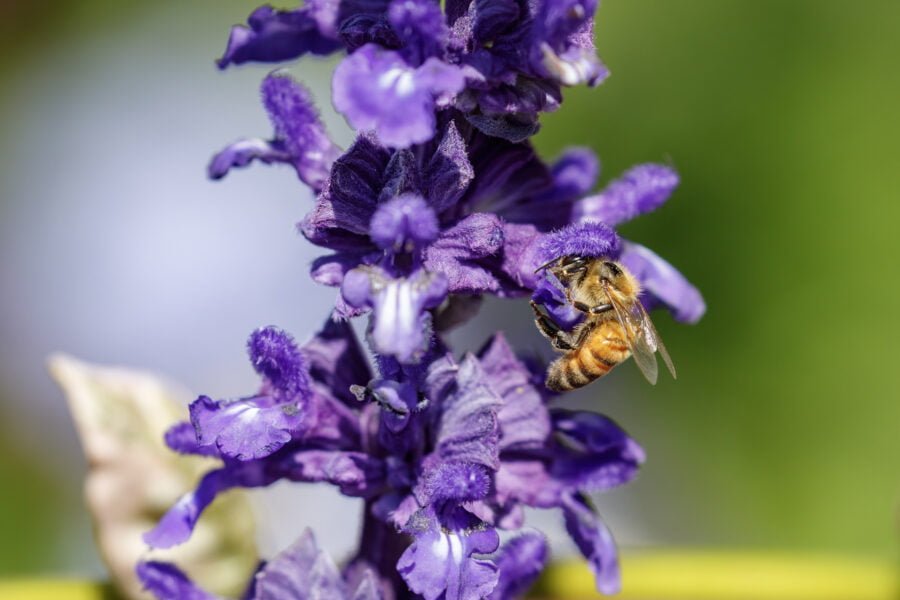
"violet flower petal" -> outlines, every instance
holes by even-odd
[[[592,257],[608,257],[617,255],[620,247],[620,240],[614,230],[606,224],[598,221],[587,221],[569,225],[561,229],[545,235],[540,241],[538,249],[538,259],[542,264],[568,255]]]
[[[216,449],[219,456],[242,461],[254,460],[268,456],[287,444],[304,425],[305,416],[297,404],[280,404],[267,395],[228,402],[216,402],[205,396],[201,396],[190,405],[191,421],[197,434],[197,443],[200,448]]]
[[[331,141],[319,116],[308,90],[285,73],[276,72],[268,75],[263,81],[261,88],[262,99],[275,131],[275,139],[282,141],[285,149],[291,156],[295,167],[301,179],[315,190],[321,189],[328,177],[332,164],[340,153],[336,145]]]
[[[557,54],[547,45],[541,46],[542,66],[561,84],[567,86],[585,84],[593,87],[603,82],[610,74],[609,70],[597,56],[592,42],[581,47],[575,46]],[[588,40],[592,38],[593,27],[590,23],[586,28],[586,34],[578,36]]]
[[[318,548],[312,531],[308,529],[294,543],[265,565],[256,577],[254,600],[348,600],[345,586],[337,567],[328,555]]]
[[[172,564],[158,561],[144,561],[137,564],[136,571],[138,577],[146,590],[155,596],[159,600],[222,600],[217,596],[206,592],[193,583],[182,571]]]
[[[426,189],[431,190],[427,197],[435,212],[439,214],[455,205],[463,195],[474,177],[474,170],[468,158],[466,145],[455,123],[450,121],[435,152],[424,169],[424,174]]]
[[[537,281],[532,297],[534,302],[544,307],[553,321],[565,331],[570,331],[585,318],[584,314],[576,310],[568,300],[555,278],[549,277],[540,277]]]
[[[493,40],[503,31],[519,20],[520,12],[519,4],[514,0],[474,0],[474,23],[472,32],[475,40],[482,45]]]
[[[645,461],[644,450],[612,420],[597,413],[556,409],[552,414],[554,432],[563,440],[556,452],[551,469],[552,476],[570,488],[585,491],[603,491],[625,484],[634,478],[640,465]]]
[[[191,422],[179,422],[172,426],[165,432],[164,437],[165,442],[168,447],[176,452],[183,454],[193,454],[216,457],[220,455],[216,446],[202,445],[198,442],[196,431]]]
[[[494,272],[499,272],[503,277],[501,290],[498,295],[510,297],[525,295],[536,287],[543,277],[538,275],[536,271],[544,262],[540,260],[539,251],[539,243],[542,236],[532,224],[503,223],[503,247],[499,265],[488,263]]]
[[[578,495],[565,497],[563,512],[566,528],[573,540],[587,560],[589,565],[595,576],[597,590],[606,595],[619,593],[621,586],[618,558],[615,543],[609,530],[584,497]]]
[[[441,273],[447,278],[448,288],[451,293],[479,293],[487,291],[498,291],[500,287],[497,277],[477,261],[500,252],[503,242],[503,229],[501,220],[495,215],[487,213],[475,213],[467,217],[452,227],[443,231],[438,239],[425,250],[423,263],[426,269],[435,273]]]
[[[503,335],[498,332],[479,353],[479,360],[484,373],[486,383],[503,401],[497,415],[500,432],[499,447],[501,451],[506,450],[543,447],[550,434],[551,426],[549,414],[537,389],[530,385],[531,373],[516,357]]]
[[[320,256],[313,261],[310,268],[310,274],[313,280],[324,285],[334,287],[340,286],[347,272],[358,266],[371,263],[380,258],[382,253],[378,252],[367,253],[363,252],[339,252],[331,255]]]
[[[373,377],[367,359],[350,323],[328,319],[312,340],[303,346],[302,351],[308,361],[312,380],[323,389],[346,404],[355,407],[358,403],[355,396],[350,391],[351,385],[364,385]]]
[[[531,57],[533,67],[540,73],[548,74],[563,85],[587,84],[593,86],[597,85],[608,76],[608,71],[597,57],[593,41],[593,17],[599,0],[545,0],[539,3],[534,19]]]
[[[466,502],[485,498],[491,489],[492,481],[491,473],[485,466],[461,461],[437,461],[433,467],[426,468],[420,479],[416,490],[416,494],[421,504],[446,501]]]
[[[662,304],[669,310],[677,321],[692,324],[700,320],[706,310],[706,305],[698,289],[689,283],[685,277],[666,261],[647,248],[632,242],[624,242],[619,260],[641,283],[647,302],[651,307]]]
[[[270,384],[272,389],[277,396],[284,399],[308,398],[310,393],[310,383],[308,367],[305,360],[292,336],[286,332],[273,326],[266,326],[253,331],[247,343],[248,355],[255,370]]]
[[[553,183],[552,189],[539,200],[543,201],[562,202],[571,201],[588,193],[596,185],[600,170],[600,163],[595,153],[589,148],[576,147],[567,149],[554,163],[551,168]]]
[[[315,207],[305,218],[300,227],[303,234],[311,243],[337,250],[364,253],[374,249],[368,236],[370,220],[376,208],[379,194],[384,184],[384,175],[392,154],[367,135],[361,134],[346,152],[336,160],[332,168],[329,183],[317,199]]]
[[[237,486],[256,487],[268,485],[277,479],[265,470],[259,461],[234,464],[208,472],[201,479],[195,490],[185,494],[170,508],[153,529],[143,535],[143,541],[153,548],[168,548],[185,542],[190,536],[201,514],[218,494]]]
[[[489,386],[484,370],[474,356],[468,354],[459,365],[454,388],[443,400],[436,435],[436,454],[444,461],[460,461],[479,464],[494,470],[499,466],[499,430],[497,416],[502,401]]]
[[[440,5],[430,0],[392,0],[388,10],[388,20],[399,39],[403,41],[403,46],[400,51],[408,63],[414,65],[420,65],[428,58],[438,56],[442,54],[447,41],[448,31]]]
[[[373,44],[367,44],[342,61],[335,71],[332,85],[334,105],[348,120],[353,127],[359,130],[373,130],[382,143],[391,147],[402,148],[431,139],[435,133],[435,109],[446,104],[465,86],[461,69],[431,57],[415,69],[405,62],[398,52],[383,49]]]
[[[302,450],[287,457],[275,468],[279,476],[297,482],[324,482],[337,486],[342,494],[353,497],[369,497],[378,492],[384,484],[386,475],[383,461],[363,452],[352,452],[332,450]]]
[[[537,9],[534,16],[534,23],[532,35],[541,40],[558,46],[565,43],[569,37],[581,30],[585,23],[592,21],[598,4],[598,0],[540,0],[537,4]]]
[[[559,506],[561,497],[566,490],[566,486],[560,481],[551,475],[548,464],[549,458],[531,457],[526,455],[513,457],[506,456],[502,458],[500,467],[495,476],[496,498],[502,504],[521,503],[531,507],[542,508],[554,508]]]
[[[542,534],[534,532],[527,532],[509,540],[502,547],[496,559],[499,575],[498,583],[488,598],[490,600],[510,600],[524,596],[527,591],[534,583],[546,565],[549,555],[549,549],[546,539]]]
[[[154,529],[144,534],[143,540],[153,548],[168,548],[182,543],[189,538],[201,514],[218,495],[234,487],[264,487],[282,479],[298,482],[325,482],[337,486],[343,494],[355,497],[367,497],[377,492],[384,484],[385,475],[383,461],[362,452],[350,452],[334,450],[301,450],[293,452],[283,452],[275,457],[254,461],[228,463],[225,467],[211,471],[202,477],[197,487],[180,498],[165,514]]]
[[[303,8],[296,10],[277,10],[267,5],[257,8],[248,18],[248,26],[238,25],[232,28],[225,52],[217,62],[218,67],[223,69],[230,65],[237,65],[249,62],[278,62],[293,59],[308,53],[319,55],[328,55],[342,46],[334,37],[333,24],[329,27],[326,21],[327,17],[325,11],[320,6],[328,3],[319,1],[310,3]]]
[[[210,179],[217,180],[225,177],[232,168],[246,167],[256,159],[266,164],[281,163],[292,163],[292,156],[285,148],[283,142],[279,140],[270,141],[254,138],[252,139],[242,139],[230,144],[212,157],[207,169],[207,173]]]
[[[262,99],[274,128],[274,138],[269,141],[255,139],[241,140],[227,147],[213,157],[208,168],[210,178],[219,179],[225,176],[231,168],[248,166],[255,158],[267,164],[278,162],[292,165],[302,181],[318,192],[324,186],[333,163],[340,152],[328,135],[307,89],[286,74],[277,72],[267,75],[261,86]]]
[[[433,241],[439,234],[438,222],[434,213],[422,197],[414,194],[402,194],[378,206],[370,222],[370,236],[375,244],[381,248],[396,253],[410,253]]]
[[[402,555],[397,565],[398,570],[413,592],[421,595],[427,600],[480,600],[486,597],[497,584],[497,568],[491,561],[473,558],[473,554],[494,552],[499,544],[499,537],[495,530],[488,529],[467,533],[452,530],[446,531],[435,525],[427,531],[418,535],[413,543]]]
[[[668,166],[656,164],[644,164],[633,167],[620,177],[612,182],[599,194],[584,198],[574,206],[573,221],[598,220],[612,226],[628,221],[642,214],[653,211],[666,201],[679,183],[678,174]]]
[[[376,351],[396,357],[402,363],[413,362],[427,350],[432,336],[430,309],[438,306],[447,295],[447,279],[441,274],[420,270],[408,278],[393,278],[381,269],[372,267],[360,267],[347,274],[342,285],[342,295],[349,305],[357,308],[367,306],[374,310],[370,328],[370,337]]]

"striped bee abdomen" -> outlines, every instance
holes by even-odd
[[[545,386],[554,391],[564,392],[582,387],[603,376],[630,356],[628,346],[622,337],[623,331],[620,325],[614,321],[606,321],[597,326],[588,336],[581,345],[554,361],[549,367]]]

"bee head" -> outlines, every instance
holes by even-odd
[[[601,282],[605,281],[618,291],[627,295],[637,294],[639,288],[637,282],[629,272],[621,264],[611,261],[603,261],[600,266],[599,273]]]

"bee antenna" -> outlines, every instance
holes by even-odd
[[[558,259],[554,258],[538,267],[534,272],[536,274],[546,269]]]

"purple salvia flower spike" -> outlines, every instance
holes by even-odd
[[[507,298],[530,297],[567,331],[583,320],[560,282],[541,266],[563,256],[607,257],[621,262],[640,282],[645,306],[666,305],[678,321],[695,322],[706,309],[700,294],[667,262],[642,246],[620,239],[613,227],[662,205],[678,184],[678,175],[666,165],[639,165],[595,194],[600,162],[589,149],[573,148],[548,166],[526,139],[539,129],[539,114],[560,107],[563,86],[600,83],[609,73],[597,57],[592,37],[595,0],[308,0],[297,10],[256,9],[245,26],[235,27],[219,66],[346,52],[332,77],[333,104],[357,130],[357,140],[342,154],[329,138],[307,90],[279,71],[264,78],[261,95],[275,132],[271,140],[243,139],[214,156],[208,170],[213,179],[254,161],[290,164],[317,195],[315,205],[299,226],[306,239],[328,251],[311,264],[313,280],[339,289],[332,314],[335,319],[369,318],[367,341],[376,358],[372,368],[347,321],[330,321],[301,349],[288,334],[269,326],[255,331],[248,343],[249,359],[263,380],[256,394],[229,401],[200,397],[190,407],[191,421],[172,426],[164,438],[173,451],[221,460],[144,537],[152,547],[167,548],[187,541],[206,506],[232,487],[263,487],[281,480],[332,484],[344,495],[365,499],[360,550],[342,573],[307,534],[261,569],[244,596],[250,600],[394,600],[412,595],[430,600],[510,600],[525,593],[547,562],[547,541],[537,533],[520,533],[500,549],[498,529],[522,529],[525,507],[561,510],[569,534],[592,566],[600,592],[613,593],[620,587],[615,544],[585,494],[605,491],[631,481],[644,460],[644,450],[612,420],[595,413],[551,408],[543,365],[518,357],[502,335],[494,335],[480,352],[456,362],[442,335],[474,314],[486,294]],[[215,600],[170,564],[147,562],[138,566],[138,575],[157,597]]]

